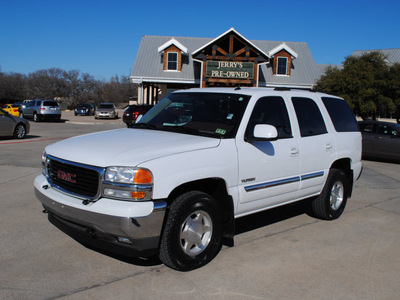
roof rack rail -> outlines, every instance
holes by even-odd
[[[275,87],[274,90],[279,91],[289,91],[292,89],[288,87]]]

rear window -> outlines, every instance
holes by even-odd
[[[43,101],[43,106],[58,106],[58,103],[55,101]]]
[[[329,114],[332,121],[337,132],[346,132],[359,131],[358,129],[357,122],[351,110],[346,101],[340,99],[327,97],[322,97],[322,100]]]

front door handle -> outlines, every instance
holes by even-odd
[[[299,151],[298,148],[294,147],[293,147],[291,148],[290,149],[290,155],[293,156],[297,156],[299,155]]]

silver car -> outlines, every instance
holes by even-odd
[[[101,103],[97,108],[95,112],[95,119],[102,118],[113,118],[118,119],[118,112],[114,103]]]
[[[22,118],[14,116],[5,111],[1,109],[0,110],[0,136],[11,136],[18,139],[22,139],[23,138],[29,133],[30,129],[30,125],[28,121]]]

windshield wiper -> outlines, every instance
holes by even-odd
[[[132,128],[136,128],[151,129],[158,129],[157,126],[153,125],[154,124],[144,123],[136,123],[128,127]]]
[[[166,125],[164,124],[162,128],[163,130],[175,132],[184,133],[194,135],[196,135],[210,137],[216,138],[214,137],[220,138],[220,136],[212,132],[207,132],[196,129],[191,127],[181,126],[174,126]]]

